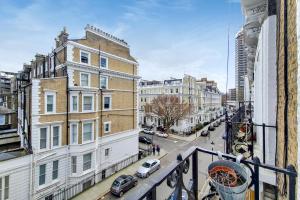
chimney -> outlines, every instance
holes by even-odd
[[[57,38],[55,38],[56,43],[56,47],[58,47],[62,45],[63,44],[68,41],[68,39],[69,33],[68,35],[67,31],[65,26],[62,31],[60,33]]]

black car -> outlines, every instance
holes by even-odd
[[[209,130],[204,130],[199,134],[202,136],[208,136],[209,134]]]
[[[112,194],[113,194],[120,197],[123,196],[124,193],[132,188],[137,185],[138,182],[136,177],[129,175],[122,175],[115,179],[115,180],[112,185],[110,190]]]
[[[143,136],[139,136],[139,142],[146,144],[152,144],[152,140],[150,138]]]
[[[209,131],[214,131],[215,129],[216,128],[212,125],[211,124],[208,128]]]

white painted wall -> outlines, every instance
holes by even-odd
[[[277,108],[276,110],[277,102],[277,79],[276,52],[276,32],[273,30],[276,30],[276,16],[271,16],[266,19],[262,25],[261,31],[259,37],[257,49],[256,54],[254,70],[254,117],[253,121],[258,124],[264,123],[267,125],[276,125],[276,116]],[[266,128],[266,163],[273,165],[275,165],[276,137],[276,128]],[[263,140],[262,133],[262,127],[256,127],[257,137],[257,142],[255,146],[256,152],[259,153],[260,151],[260,158],[262,162]],[[275,184],[275,178],[269,184]]]
[[[31,156],[33,155],[29,155],[25,156],[0,162],[0,177],[3,178],[6,176],[9,176],[9,199],[14,200],[29,200],[30,198],[30,164]]]

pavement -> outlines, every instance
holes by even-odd
[[[159,159],[163,158],[167,153],[164,149],[161,149],[160,154],[161,155],[152,155],[148,156],[121,170],[111,176],[100,182],[96,184],[87,190],[74,197],[73,200],[81,200],[85,199],[92,200],[104,199],[105,195],[110,192],[110,188],[114,180],[119,176],[125,174],[129,174],[134,175],[137,170],[146,160],[151,159],[155,159],[153,158]]]

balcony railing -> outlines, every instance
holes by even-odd
[[[199,182],[199,177],[202,173],[199,173],[200,168],[207,163],[210,159],[207,160],[207,156],[212,156],[210,157],[218,156],[230,161],[235,162],[237,161],[237,157],[227,154],[221,154],[218,152],[213,151],[194,146],[177,156],[177,160],[174,161],[167,167],[162,168],[158,174],[154,174],[147,183],[134,192],[129,194],[124,198],[130,200],[134,199],[145,200],[143,199],[150,200],[162,199],[170,189],[173,196],[171,199],[181,200],[182,199],[210,199],[209,195],[205,195],[200,198],[199,187],[202,182]],[[250,175],[250,178],[248,182],[248,189],[254,192],[255,199],[260,199],[260,170],[263,169],[272,171],[278,174],[283,174],[287,176],[289,180],[288,193],[288,200],[295,200],[296,182],[297,173],[292,165],[290,165],[285,169],[280,168],[264,164],[261,164],[259,158],[256,157],[252,160],[240,160],[240,164],[247,168]],[[190,176],[189,188],[185,182],[183,176]],[[206,156],[206,160],[200,165],[198,160]],[[166,181],[167,188],[163,188]],[[191,162],[191,175],[189,172]]]

